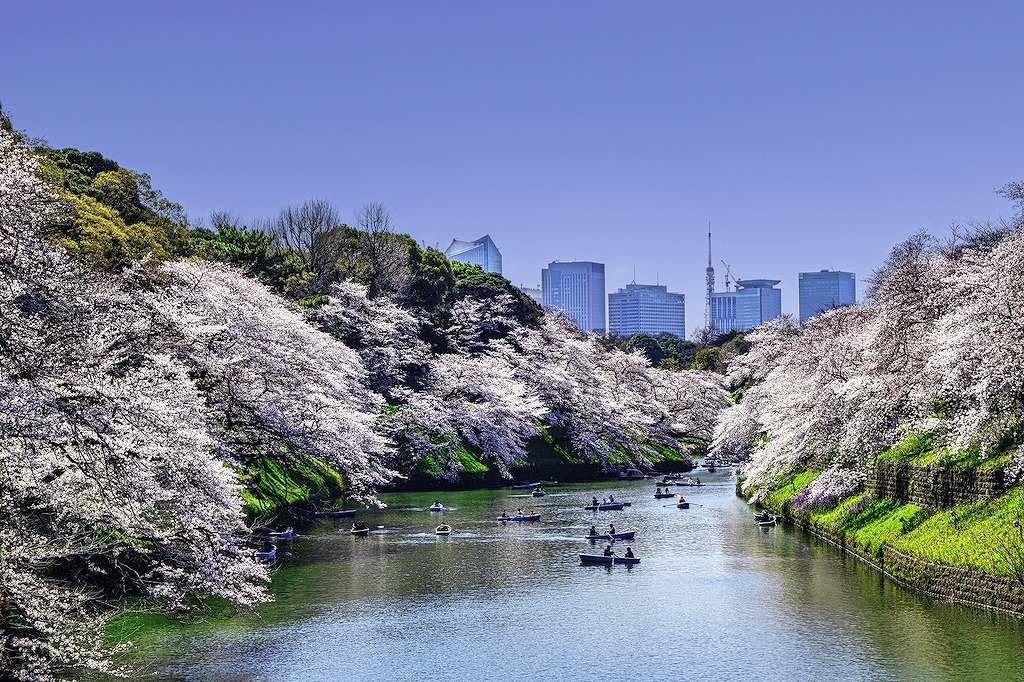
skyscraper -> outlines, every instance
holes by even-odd
[[[455,239],[443,254],[450,260],[479,266],[486,272],[502,274],[502,258],[499,250],[489,236],[486,235],[471,242]]]
[[[713,292],[710,294],[711,298],[711,323],[718,333],[726,333],[738,329],[736,317],[736,312],[737,292],[733,291],[727,291],[723,292]]]
[[[601,333],[605,333],[605,273],[604,264],[591,262],[561,262],[555,261],[542,270],[542,298],[544,306],[561,310],[574,320],[578,328],[584,331]]]
[[[821,312],[836,307],[854,304],[856,300],[856,281],[854,273],[829,270],[823,270],[816,272],[798,273],[799,307],[799,315],[801,323],[805,322]]]
[[[634,282],[614,293],[608,294],[608,327],[610,332],[626,337],[641,333],[654,335],[666,332],[685,339],[685,295],[668,292],[666,286],[639,284]]]
[[[748,331],[781,315],[782,311],[781,300],[781,290],[773,288],[781,282],[777,280],[758,279],[754,280],[740,280],[736,282],[738,288],[735,293],[736,299],[736,328],[741,331]]]

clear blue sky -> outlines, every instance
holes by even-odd
[[[796,272],[826,268],[855,271],[860,281],[878,266],[893,244],[921,228],[942,234],[951,223],[1007,217],[1012,207],[992,190],[1024,176],[1023,2],[478,2],[61,2],[6,0],[0,4],[0,101],[17,126],[56,145],[99,151],[126,167],[151,174],[154,185],[197,217],[227,209],[246,219],[274,215],[282,206],[316,196],[332,199],[347,215],[369,200],[387,204],[402,230],[431,246],[490,234],[503,252],[505,275],[516,284],[538,285],[542,266],[553,259],[606,262],[609,292],[630,282],[660,282],[687,295],[687,329],[702,325],[707,224],[712,223],[720,289],[723,258],[740,277],[782,279],[784,311],[796,312]]]

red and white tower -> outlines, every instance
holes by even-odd
[[[706,299],[705,322],[705,328],[710,328],[712,321],[712,295],[714,291],[715,281],[715,272],[712,264],[711,241],[711,230],[709,222],[708,245],[708,265],[706,271]]]

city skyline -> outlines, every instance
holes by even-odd
[[[504,254],[503,274],[514,284],[536,288],[543,265],[553,259],[605,262],[609,292],[634,281],[659,282],[689,299],[688,333],[702,325],[708,222],[715,236],[714,265],[720,283],[727,262],[736,278],[780,279],[784,312],[798,315],[797,273],[825,269],[857,272],[860,287],[896,244],[921,229],[942,235],[955,223],[997,221],[1014,210],[995,190],[1024,176],[1024,129],[1018,122],[1024,89],[1013,87],[1010,67],[1024,56],[1015,28],[1024,22],[1020,3],[750,3],[732,5],[651,2],[628,8],[609,3],[527,3],[505,6],[456,2],[440,6],[401,2],[282,5],[271,3],[96,4],[8,2],[0,32],[0,100],[15,126],[56,146],[98,151],[127,168],[150,175],[154,186],[197,218],[229,210],[249,223],[316,196],[329,199],[346,214],[378,200],[392,212],[398,230],[443,251],[454,235],[490,234]],[[93,64],[118,64],[117,78],[84,78],[68,64],[74,54]]]

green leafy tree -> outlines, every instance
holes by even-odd
[[[105,268],[115,269],[133,260],[162,261],[185,254],[189,245],[186,216],[181,206],[168,200],[152,187],[149,176],[122,168],[97,152],[83,152],[71,148],[58,150],[44,149],[47,178],[60,189],[62,197],[72,209],[72,217],[56,228],[53,239],[77,256],[94,262]]]
[[[445,299],[448,293],[455,285],[455,276],[452,262],[442,253],[434,248],[428,247],[423,253],[418,265],[414,272],[408,300],[411,304],[430,312],[437,310]]]
[[[262,231],[236,225],[234,216],[213,215],[216,231],[203,228],[190,230],[191,246],[196,254],[207,260],[229,263],[245,267],[274,290],[281,292],[303,272],[305,267],[303,262],[292,249],[272,249],[274,237]]]
[[[721,373],[723,370],[720,359],[721,352],[719,348],[705,348],[700,350],[696,354],[693,366],[695,369]]]
[[[666,355],[656,338],[646,333],[640,333],[632,336],[626,343],[624,348],[627,352],[642,351],[648,359],[648,364],[652,366],[659,365]]]

